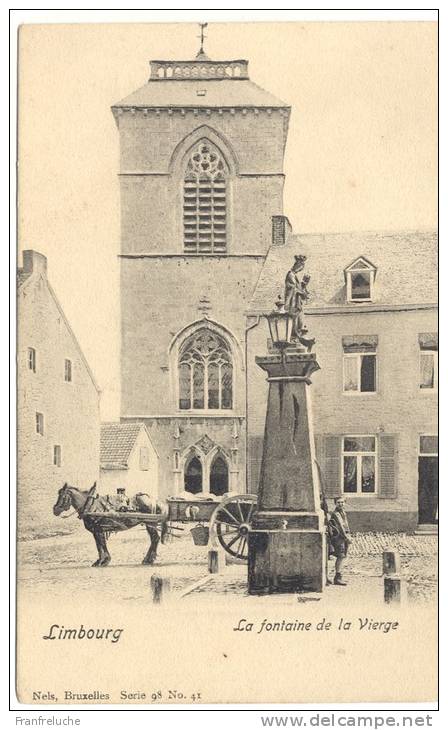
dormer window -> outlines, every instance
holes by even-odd
[[[367,302],[372,301],[373,293],[373,287],[376,274],[376,267],[363,257],[359,257],[347,267],[344,271],[346,282],[347,302]]]

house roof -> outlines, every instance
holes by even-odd
[[[81,347],[73,331],[62,307],[47,277],[47,266],[46,257],[38,252],[31,249],[23,251],[24,267],[17,269],[17,292],[26,284],[26,287],[30,286],[32,281],[37,281],[39,278],[44,281],[48,290],[72,340],[79,353],[80,357],[93,384],[98,393],[100,393],[100,389]]]
[[[277,98],[248,79],[202,79],[194,80],[172,79],[160,80],[150,79],[145,85],[112,106],[112,109],[131,107],[173,107],[228,107],[289,108],[287,104]],[[205,90],[206,95],[197,95]]]
[[[32,272],[27,272],[22,269],[19,268],[17,272],[17,284],[18,288],[30,277]]]
[[[144,425],[142,423],[134,422],[129,423],[107,422],[101,424],[100,453],[100,462],[102,467],[106,467],[110,469],[117,468],[127,468],[129,458],[135,445],[137,439]]]
[[[286,245],[270,247],[247,313],[263,313],[271,310],[278,295],[284,291],[284,279],[294,260],[294,254],[303,254],[307,256],[305,271],[312,277],[308,286],[310,296],[306,310],[329,307],[342,309],[347,306],[344,271],[352,262],[362,256],[370,262],[377,270],[372,304],[395,305],[435,304],[437,300],[437,234],[433,231],[399,231],[395,232],[359,232],[291,235]],[[355,304],[360,310],[367,305]]]

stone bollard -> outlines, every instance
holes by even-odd
[[[221,569],[222,565],[222,555],[220,551],[216,549],[210,549],[208,552],[208,573],[219,573]]]
[[[400,569],[400,556],[398,552],[393,550],[384,550],[383,555],[384,594],[384,600],[386,604],[395,603],[400,603],[402,598],[401,583],[401,579],[399,575]]]
[[[164,578],[157,574],[153,574],[150,580],[150,584],[152,596],[153,603],[158,604],[162,603],[167,596],[170,590],[170,582],[169,578]]]
[[[392,550],[383,551],[383,575],[398,575],[400,572],[400,556],[398,552]]]
[[[386,604],[395,603],[400,603],[401,599],[401,577],[394,575],[384,576],[384,600]]]

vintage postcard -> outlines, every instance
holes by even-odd
[[[180,705],[274,703],[437,702],[438,387],[437,264],[437,24],[433,22],[358,22],[204,23],[159,24],[23,24],[19,30],[18,87],[18,271],[17,698],[26,705]]]

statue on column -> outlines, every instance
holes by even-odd
[[[306,260],[306,256],[302,255],[296,255],[293,265],[286,275],[285,282],[285,310],[294,315],[294,321],[292,337],[294,341],[299,342],[306,347],[309,353],[315,343],[315,339],[305,337],[308,331],[304,320],[303,305],[309,300],[309,293],[307,287],[311,277],[305,273],[301,279],[299,274],[304,268]]]

